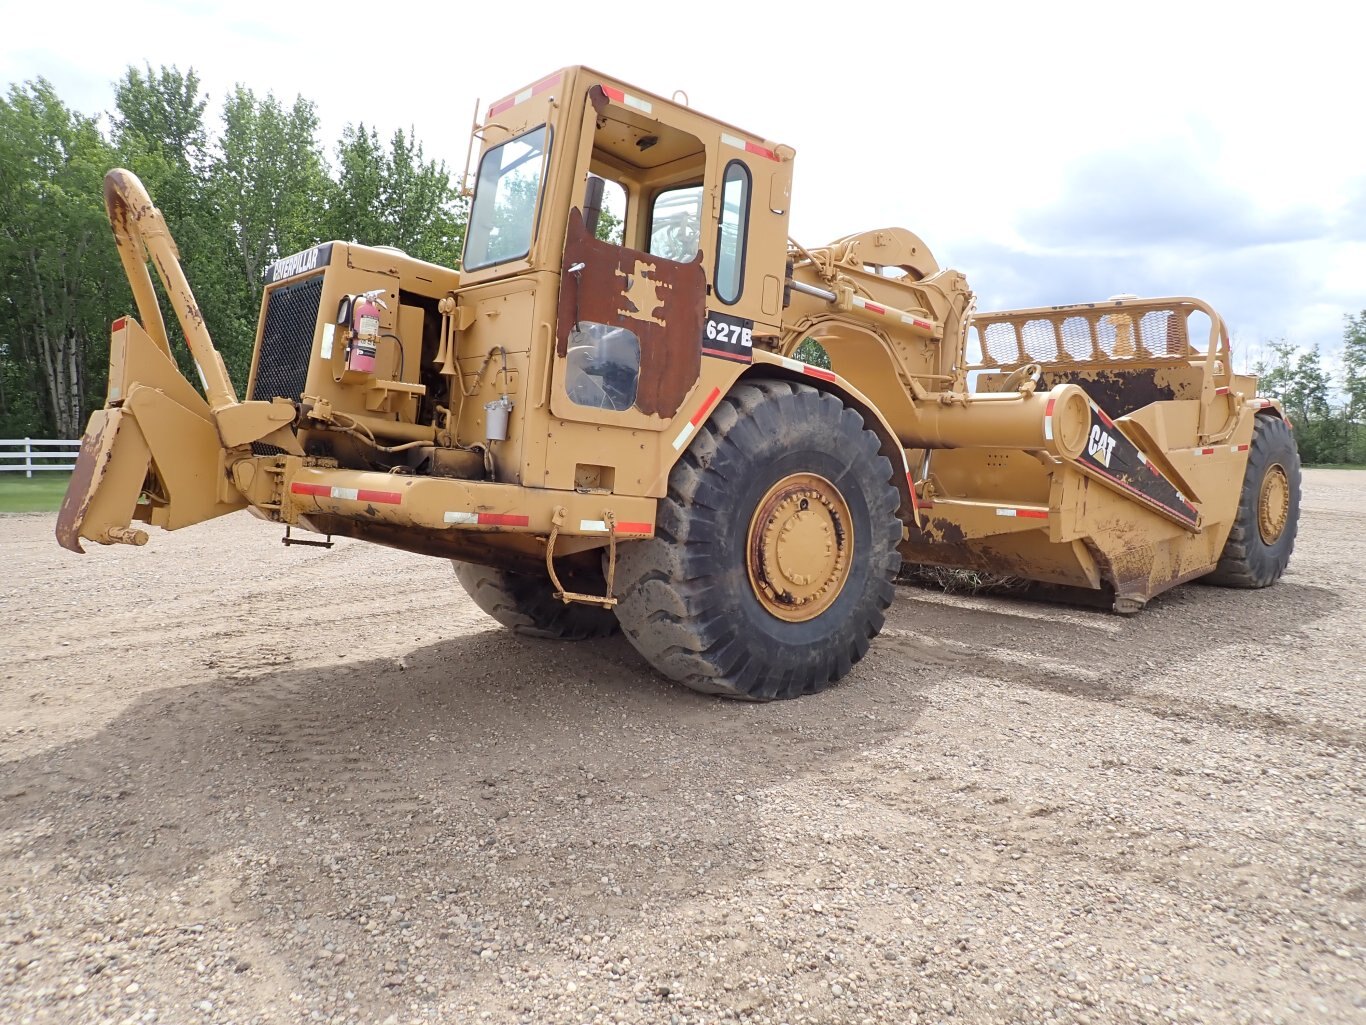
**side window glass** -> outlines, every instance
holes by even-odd
[[[722,303],[734,304],[742,292],[746,234],[751,180],[748,168],[739,161],[733,161],[726,166],[722,188],[722,205],[719,228],[714,284],[716,294]]]
[[[578,405],[617,411],[627,410],[635,404],[641,361],[639,337],[627,328],[588,321],[579,321],[568,336],[565,384],[569,398]]]
[[[624,244],[628,196],[622,183],[591,174],[589,182],[601,181],[601,192],[597,199],[598,207],[593,206],[593,188],[589,187],[585,200],[584,212],[588,220],[589,229],[597,240],[620,246]]]
[[[687,262],[695,258],[699,250],[703,188],[701,184],[666,190],[655,197],[651,210],[649,253],[677,262]]]

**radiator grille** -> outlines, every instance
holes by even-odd
[[[264,325],[250,399],[269,401],[276,396],[298,401],[305,385],[323,285],[323,274],[279,286],[267,295]],[[283,453],[278,447],[256,441],[251,447],[255,455],[277,455]]]
[[[264,324],[251,396],[252,400],[269,400],[276,397],[298,400],[305,385],[323,285],[323,275],[318,275],[278,287],[268,294]]]

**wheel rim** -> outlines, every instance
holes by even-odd
[[[818,616],[836,600],[849,576],[854,540],[849,507],[837,488],[825,478],[809,473],[797,473],[781,479],[770,488],[758,506],[749,526],[747,549],[747,571],[753,591],[766,611],[787,622],[805,622]]]
[[[1280,538],[1288,522],[1290,505],[1290,488],[1285,468],[1280,464],[1273,464],[1266,473],[1261,484],[1258,506],[1258,520],[1259,532],[1264,543],[1269,545],[1273,544]]]

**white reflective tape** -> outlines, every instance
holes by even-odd
[[[533,93],[533,87],[528,87],[515,95],[514,100],[514,104],[524,102],[532,97]]]
[[[648,101],[626,94],[624,96],[624,103],[628,106],[646,113],[652,113],[652,106]],[[744,143],[741,143],[742,148]]]
[[[723,144],[734,148],[745,149],[745,140],[723,132],[720,137]]]
[[[1013,508],[996,508],[996,516],[1011,517],[1017,517],[1017,510]]]
[[[688,421],[672,443],[673,450],[680,450],[691,436],[695,429],[692,423]]]
[[[208,390],[208,387],[206,378],[201,366],[200,366],[196,360],[195,366],[200,380],[204,390],[207,394]]]
[[[1053,419],[1051,415],[1045,417],[1044,422],[1044,432],[1046,440],[1053,440],[1054,436],[1052,420]]]
[[[580,531],[608,532],[608,527],[606,522],[602,520],[581,520],[580,525]]]
[[[335,324],[327,323],[323,325],[322,334],[322,339],[320,349],[320,355],[322,359],[332,359],[335,328]]]
[[[450,511],[444,513],[443,519],[445,523],[452,524],[476,524],[478,520],[477,514],[472,512],[458,512]]]
[[[332,498],[337,499],[354,501],[358,500],[358,489],[350,488],[334,487],[330,489]]]
[[[788,369],[799,373],[803,372],[806,364],[801,361],[784,356],[780,356],[779,358],[783,366]]]

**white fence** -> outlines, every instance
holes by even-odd
[[[20,439],[0,439],[0,472],[25,472],[27,477],[32,477],[34,472],[49,471],[71,471],[74,467],[74,461],[81,444],[80,440],[49,440],[24,438]]]

